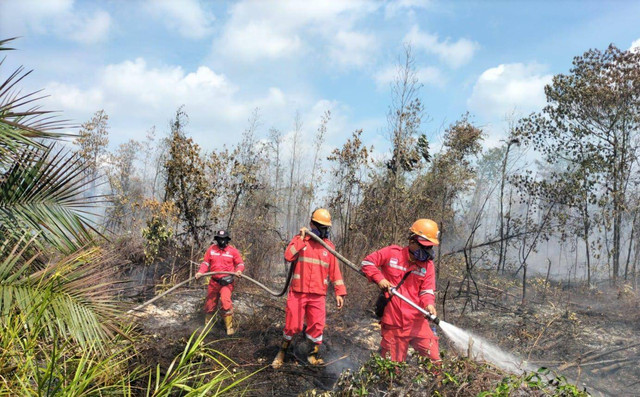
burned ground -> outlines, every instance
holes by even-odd
[[[478,391],[493,390],[508,375],[490,366],[480,365],[464,359],[464,352],[455,352],[445,337],[441,337],[441,346],[454,381],[434,377],[412,357],[403,372],[404,376],[388,378],[376,374],[372,379],[368,371],[378,365],[370,353],[376,352],[379,341],[379,326],[370,308],[376,296],[376,290],[364,284],[352,289],[361,292],[348,295],[347,306],[341,311],[336,311],[332,295],[327,298],[328,315],[322,354],[328,365],[318,369],[304,365],[305,342],[297,336],[281,370],[275,371],[269,365],[276,353],[282,338],[285,297],[272,297],[247,282],[239,282],[233,296],[239,331],[232,337],[226,337],[221,320],[215,324],[208,337],[215,348],[235,362],[234,371],[256,372],[241,390],[248,396],[293,396],[301,394],[356,395],[355,389],[349,392],[349,385],[363,386],[371,395],[414,395],[436,390],[443,395],[477,395]],[[605,394],[634,395],[640,378],[640,369],[637,363],[640,347],[634,345],[640,336],[640,319],[637,296],[629,293],[621,294],[618,289],[611,289],[606,293],[589,290],[547,287],[544,300],[541,288],[532,283],[533,292],[539,294],[523,308],[519,303],[517,282],[491,277],[479,281],[494,286],[483,290],[480,298],[468,299],[451,287],[442,317],[460,328],[468,329],[526,360],[530,368],[548,367],[572,380],[595,395]],[[139,361],[167,366],[180,351],[191,333],[203,325],[203,316],[201,311],[205,290],[201,285],[179,291],[143,309],[137,316],[147,342],[139,351]],[[513,387],[517,395],[542,395],[524,386]]]
[[[275,372],[270,366],[282,340],[282,331],[284,324],[284,297],[272,297],[248,283],[239,283],[234,293],[235,316],[238,326],[237,333],[232,337],[227,337],[221,321],[216,321],[208,337],[208,341],[214,341],[213,347],[234,361],[238,371],[255,372],[244,395],[263,395],[294,396],[311,389],[330,390],[344,369],[358,367],[377,348],[379,327],[372,314],[360,316],[354,321],[346,318],[354,318],[349,309],[339,313],[330,297],[327,302],[328,315],[321,355],[330,365],[317,369],[305,365],[307,344],[299,334],[294,340],[293,347],[289,349],[283,368]],[[180,352],[190,334],[202,326],[204,319],[202,308],[205,291],[203,287],[183,289],[161,300],[142,309],[136,316],[146,338],[146,347],[140,349],[140,359],[147,364],[158,363],[167,367],[173,358]]]

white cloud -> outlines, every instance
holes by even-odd
[[[161,20],[170,28],[179,32],[181,36],[189,38],[197,39],[205,37],[212,32],[211,22],[215,19],[214,15],[204,9],[199,1],[195,0],[148,0],[146,6],[150,13]]]
[[[179,106],[184,105],[189,118],[189,131],[200,144],[209,149],[221,143],[235,143],[253,109],[258,108],[265,114],[274,115],[270,122],[281,123],[283,119],[292,117],[291,111],[297,107],[308,108],[312,101],[300,94],[288,94],[276,87],[270,87],[256,95],[246,95],[224,75],[216,72],[205,66],[199,66],[196,71],[186,72],[181,66],[150,66],[142,57],[107,66],[97,72],[97,79],[94,85],[88,87],[52,82],[47,85],[45,91],[48,95],[46,107],[65,111],[64,117],[81,122],[89,119],[96,110],[103,109],[109,114],[114,142],[120,142],[127,139],[141,137],[150,126],[168,121]]]
[[[515,63],[513,64],[502,64],[496,67],[488,69],[481,74],[474,86],[468,102],[470,109],[486,116],[493,116],[502,117],[513,112],[524,113],[540,110],[546,102],[544,91],[544,86],[552,81],[552,74],[545,73],[547,68],[538,64],[529,64]]]
[[[232,56],[241,58],[243,61],[252,62],[258,59],[265,58],[275,59],[288,56],[299,50],[301,46],[301,39],[296,35],[289,35],[275,27],[268,21],[252,21],[241,29],[234,31],[227,31],[221,40],[222,49]]]
[[[636,39],[638,40],[633,41],[629,49],[630,51],[635,52],[640,52],[640,38]]]
[[[441,61],[454,68],[457,68],[469,62],[475,53],[479,48],[479,44],[470,40],[463,38],[453,42],[448,38],[441,42],[437,35],[421,32],[418,26],[413,26],[410,32],[405,36],[404,41],[409,43],[415,48],[437,55]]]
[[[425,9],[429,7],[431,3],[431,0],[394,0],[392,1],[388,1],[385,6],[385,17],[387,18],[395,16],[406,10],[412,11],[414,9]]]
[[[332,62],[341,66],[348,67],[352,66],[357,67],[361,67],[370,62],[375,52],[378,48],[374,35],[350,31],[339,31],[335,37],[335,44],[329,49],[329,58]]]
[[[360,65],[372,49],[364,47],[373,42],[372,34],[357,32],[354,28],[354,23],[379,8],[379,4],[368,1],[340,1],[326,0],[306,2],[281,0],[282,1],[263,1],[245,0],[234,4],[230,9],[230,16],[219,39],[214,42],[214,50],[230,58],[245,62],[253,62],[260,59],[275,59],[306,54],[319,48],[327,48],[329,53],[340,57],[333,63],[345,66]],[[353,49],[357,52],[354,61],[346,61],[344,52]],[[317,44],[325,42],[326,46]]]
[[[4,33],[9,32],[13,35],[37,34],[41,35],[52,34],[64,39],[68,39],[86,44],[91,44],[103,41],[107,38],[111,25],[111,16],[105,11],[98,9],[91,13],[82,10],[77,10],[73,0],[23,0],[19,1],[0,1],[0,24]]]
[[[48,100],[55,105],[52,106],[54,110],[76,111],[89,113],[100,109],[104,101],[103,93],[100,89],[92,88],[84,91],[74,86],[56,82],[50,82],[44,90],[50,96]]]
[[[76,27],[69,33],[69,37],[76,41],[86,44],[90,44],[102,41],[107,37],[111,23],[110,15],[106,12],[99,10],[94,15],[88,17],[84,20],[72,20],[72,22]]]
[[[416,76],[419,82],[425,85],[430,85],[442,87],[446,82],[446,78],[443,76],[441,71],[437,67],[427,66],[416,70]],[[399,71],[397,66],[389,66],[383,69],[382,69],[375,74],[374,77],[378,89],[386,89],[397,78]]]

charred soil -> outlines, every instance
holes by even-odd
[[[379,343],[379,325],[371,309],[377,292],[364,284],[353,288],[360,294],[349,293],[345,309],[337,311],[331,293],[327,298],[327,322],[321,354],[327,364],[319,369],[305,363],[307,344],[299,334],[289,349],[282,368],[274,371],[270,366],[282,340],[285,297],[274,297],[246,282],[237,282],[233,297],[237,333],[231,337],[227,336],[219,316],[207,338],[216,350],[235,362],[234,371],[255,374],[237,390],[248,396],[345,395],[421,395],[435,391],[443,395],[474,396],[481,392],[507,387],[510,395],[543,395],[550,392],[528,387],[533,382],[521,373],[511,376],[487,364],[475,363],[464,358],[465,352],[456,352],[441,335],[441,347],[445,360],[444,371],[436,371],[412,356],[407,364],[391,371],[389,362],[374,355]],[[459,284],[451,283],[441,317],[461,328],[468,329],[527,361],[529,368],[548,367],[596,395],[603,394],[634,395],[640,375],[638,364],[640,329],[637,297],[633,294],[621,295],[613,289],[607,293],[547,286],[544,299],[540,289],[532,288],[539,293],[528,305],[522,306],[517,294],[518,283],[506,279],[485,277],[481,282],[491,286],[477,296],[458,289]],[[203,325],[204,317],[202,311],[205,289],[200,285],[178,291],[143,309],[136,316],[145,336],[145,343],[140,346],[137,360],[146,364],[167,367],[184,346],[189,336]],[[540,385],[555,381],[556,372],[540,376]]]

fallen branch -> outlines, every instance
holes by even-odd
[[[476,284],[493,291],[497,293],[503,293],[510,296],[515,297],[516,297],[516,295],[508,292],[506,290],[488,285],[480,282],[476,282]],[[454,280],[455,280],[462,282],[465,280],[461,277],[450,277]]]
[[[627,350],[640,345],[640,343],[636,343],[631,345],[615,349],[595,355],[587,358],[589,359],[583,362],[582,361],[585,357],[581,355],[576,359],[574,361],[561,366],[557,369],[560,371],[576,366],[591,362],[594,360],[619,351]]]
[[[537,345],[540,339],[546,330],[550,327],[552,323],[556,321],[561,316],[556,316],[550,320],[540,332],[533,345],[529,350],[529,352],[527,356],[527,361],[529,360],[531,355],[533,351]]]
[[[638,358],[638,356],[635,356],[635,357],[628,358],[630,357],[625,358],[615,359],[603,360],[595,362],[590,362],[582,364],[579,366],[584,367],[598,365],[603,364],[607,364],[625,362],[634,360]],[[599,369],[601,370],[605,368],[607,368],[606,367]]]
[[[628,363],[633,361],[635,362],[638,358],[637,356],[635,357],[625,359],[621,359],[619,360],[613,364],[604,367],[591,370],[592,373],[607,372],[615,370],[623,367]]]

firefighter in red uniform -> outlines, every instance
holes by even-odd
[[[404,247],[393,245],[381,249],[366,256],[362,262],[361,269],[370,281],[375,282],[388,298],[388,288],[400,285],[398,292],[418,304],[433,315],[437,315],[435,304],[435,272],[433,258],[433,246],[439,245],[439,233],[437,223],[428,219],[417,219],[410,228],[409,244]],[[399,298],[392,296],[385,307],[381,320],[381,337],[380,352],[381,356],[397,362],[405,361],[410,344],[420,355],[428,357],[435,363],[440,363],[438,338],[431,330],[428,320],[414,308]]]
[[[227,231],[223,230],[219,230],[214,237],[216,244],[211,245],[205,253],[204,260],[195,276],[198,280],[203,273],[220,271],[235,272],[237,276],[240,276],[244,270],[244,265],[243,260],[238,250],[228,243],[231,239]],[[219,300],[221,304],[221,311],[225,324],[227,335],[233,335],[235,332],[233,321],[233,308],[231,299],[231,295],[234,287],[234,275],[213,275],[208,286],[208,292],[205,303],[205,325],[209,323],[218,304]]]
[[[285,252],[285,259],[295,265],[287,300],[284,333],[284,341],[276,357],[272,363],[272,367],[276,369],[281,367],[284,361],[286,351],[289,346],[294,335],[302,331],[305,321],[307,326],[305,336],[313,345],[308,354],[307,360],[312,365],[323,365],[323,360],[318,357],[319,346],[322,342],[326,311],[325,304],[329,279],[333,283],[336,297],[336,303],[339,310],[343,307],[346,290],[336,258],[320,244],[309,237],[306,233],[314,233],[324,240],[331,248],[335,247],[329,239],[329,228],[331,224],[330,213],[325,209],[318,209],[313,212],[310,224],[311,231],[302,227],[300,235],[295,236],[289,244]]]

